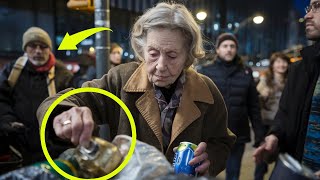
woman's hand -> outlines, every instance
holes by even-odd
[[[91,138],[94,125],[94,122],[92,117],[92,113],[90,109],[86,107],[74,107],[69,110],[62,113],[54,118],[53,123],[53,127],[57,136],[63,139],[71,140],[72,143],[76,145],[80,144],[84,146],[88,145]]]
[[[194,157],[195,156],[189,163],[189,165],[195,165],[201,163],[195,170],[197,174],[204,175],[208,174],[210,165],[210,161],[208,159],[208,154],[206,152],[207,144],[205,142],[201,142],[198,146],[194,153]]]

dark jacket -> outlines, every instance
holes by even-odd
[[[137,139],[153,146],[162,151],[171,163],[174,155],[173,148],[178,146],[181,141],[189,141],[198,144],[202,141],[207,143],[207,153],[212,164],[209,171],[211,175],[216,175],[223,170],[231,147],[236,137],[227,129],[227,114],[223,99],[217,88],[209,78],[197,73],[190,68],[186,72],[186,78],[179,107],[177,108],[172,127],[172,134],[170,144],[165,152],[163,148],[162,135],[159,106],[155,96],[155,92],[153,86],[148,79],[145,64],[133,63],[123,64],[113,68],[105,75],[100,79],[91,81],[84,84],[84,86],[95,87],[103,89],[108,91],[120,98],[126,105],[134,118],[136,127]],[[118,134],[122,134],[131,135],[131,130],[128,118],[125,113],[115,101],[102,95],[95,93],[80,93],[64,100],[55,110],[52,114],[56,114],[59,109],[74,106],[86,106],[91,109],[94,121],[98,124],[107,123],[110,125],[112,139]],[[46,111],[54,100],[60,95],[67,91],[67,90],[47,99],[41,104],[37,113],[38,119],[41,121]],[[47,127],[47,131],[52,134],[52,127]],[[48,121],[48,126],[52,126],[52,122]]]
[[[8,83],[8,77],[13,67],[15,62],[10,63],[5,66],[0,76],[0,123],[17,122],[21,122],[26,126],[25,130],[18,134],[11,134],[8,138],[12,139],[12,144],[19,150],[20,150],[24,157],[24,164],[32,163],[41,160],[45,160],[40,144],[39,125],[36,116],[37,109],[40,104],[48,95],[48,91],[46,79],[48,72],[36,72],[29,61],[28,61],[21,73],[14,87],[12,89]],[[60,91],[69,87],[69,81],[71,83],[72,73],[65,68],[62,62],[56,61],[55,70],[55,82],[56,90]]]
[[[320,67],[320,43],[315,44],[315,45],[304,48],[301,52],[303,59],[291,65],[289,69],[288,79],[281,98],[279,108],[275,120],[277,124],[271,128],[270,134],[274,134],[279,138],[280,152],[287,152],[295,158],[301,161],[303,153],[304,145],[307,129],[308,121],[313,94],[317,80],[318,80]]]
[[[256,89],[255,83],[252,76],[252,71],[250,68],[246,67],[240,62],[240,58],[236,57],[232,62],[227,62],[219,59],[219,58],[214,61],[214,63],[199,68],[198,72],[199,72],[211,78],[217,86],[224,98],[228,111],[228,126],[231,131],[236,134],[237,138],[237,143],[245,143],[250,142],[250,128],[248,118],[250,119],[255,133],[255,146],[258,146],[263,139],[264,135],[264,129],[261,122],[261,117],[258,96]]]

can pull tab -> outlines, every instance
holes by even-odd
[[[81,145],[79,150],[81,154],[81,158],[84,160],[92,160],[96,158],[98,154],[99,150],[99,143],[98,145],[95,141],[91,140],[90,139],[89,145],[88,147],[82,146]]]

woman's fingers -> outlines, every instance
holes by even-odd
[[[66,139],[71,140],[72,143],[76,145],[80,143],[82,145],[87,145],[89,142],[91,138],[94,124],[91,111],[89,108],[85,107],[74,107],[69,110],[62,113],[54,118],[53,125],[53,127],[57,136],[63,139]]]
[[[82,130],[83,130],[83,122],[81,118],[81,113],[82,113],[80,108],[72,108],[70,112],[71,114],[72,127],[72,131],[71,142],[76,145],[78,145]]]
[[[208,172],[210,165],[210,161],[209,160],[205,160],[205,161],[201,163],[202,164],[198,166],[195,170],[196,172],[202,175],[205,175],[207,172],[208,174]]]
[[[94,126],[92,115],[92,113],[90,109],[85,107],[84,108],[82,112],[83,128],[83,129],[81,134],[79,143],[84,146],[88,146],[91,138]]]
[[[197,148],[194,153],[194,156],[197,156],[201,154],[206,151],[207,145],[205,142],[201,142],[201,144],[200,142]]]
[[[199,155],[194,157],[190,162],[189,160],[189,165],[193,165],[192,166],[202,162],[208,159],[208,154],[205,152],[203,152],[203,153]]]

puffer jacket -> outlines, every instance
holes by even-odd
[[[250,130],[249,119],[251,122],[255,135],[255,141],[254,146],[257,147],[264,137],[265,130],[262,125],[261,118],[258,95],[255,84],[252,74],[252,70],[242,64],[240,58],[236,57],[233,61],[229,63],[218,58],[212,63],[208,65],[198,68],[198,72],[203,74],[211,78],[217,86],[222,94],[227,107],[228,113],[228,127],[237,137],[236,143],[246,143],[251,141],[250,136]]]

